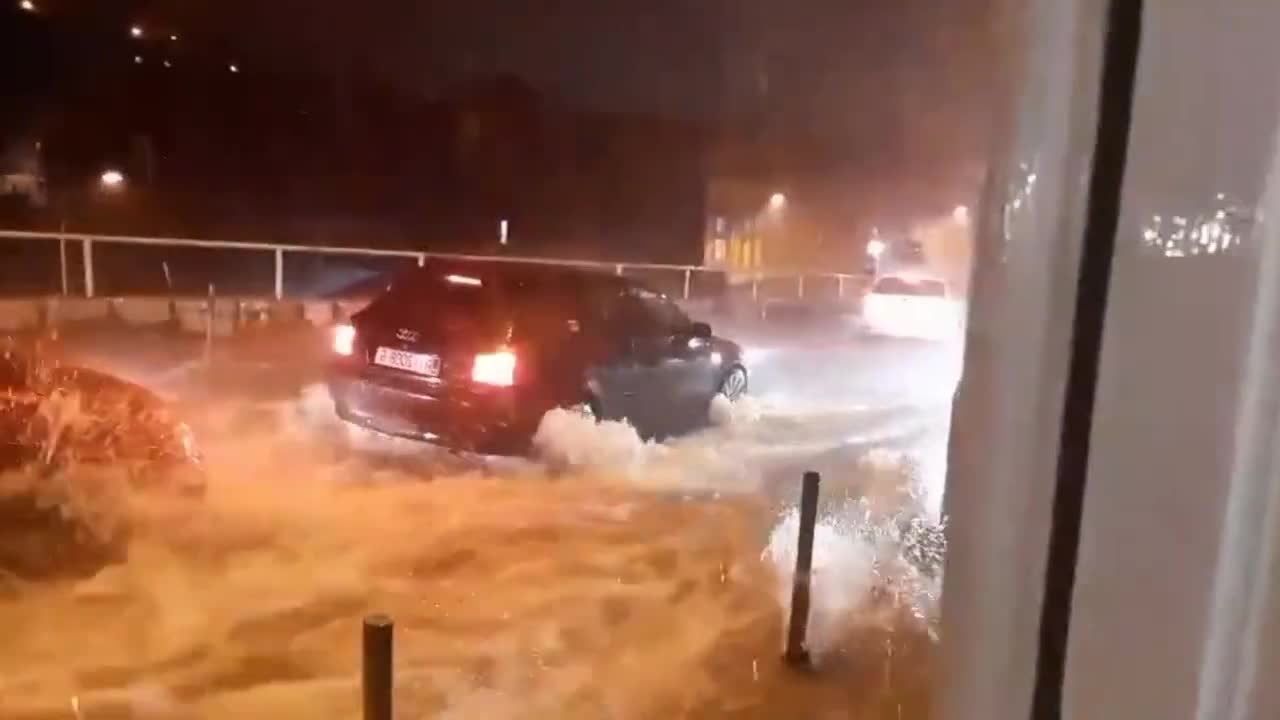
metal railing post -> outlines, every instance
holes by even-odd
[[[69,281],[67,252],[65,232],[66,232],[66,223],[64,219],[60,225],[59,249],[61,293],[65,298],[69,293]]]
[[[93,298],[95,294],[93,260],[92,239],[85,235],[82,239],[82,251],[84,282],[84,293],[86,298]]]
[[[523,256],[501,256],[353,247],[345,247],[222,241],[187,238],[67,234],[65,223],[58,232],[44,232],[0,230],[0,238],[45,241],[58,241],[61,247],[70,241],[81,241],[84,258],[84,294],[90,298],[96,295],[95,279],[93,267],[93,244],[107,244],[175,248],[201,248],[272,253],[274,263],[274,296],[281,300],[285,297],[284,259],[285,253],[407,258],[414,259],[422,267],[429,258],[475,262],[489,262],[527,265],[589,268],[601,271],[612,269],[614,275],[623,276],[629,271],[683,272],[682,296],[691,300],[693,293],[693,273],[713,270],[709,267],[655,263],[637,263]],[[770,290],[761,288],[766,277],[758,268],[752,280],[752,298],[757,302],[768,299]],[[70,265],[64,249],[60,247],[60,259],[64,293],[70,294]],[[813,276],[820,279],[836,277],[842,294],[845,277],[841,273],[814,272]],[[804,298],[806,293],[806,274],[797,274],[797,297]],[[783,274],[775,274],[768,279],[782,280]],[[113,288],[113,291],[127,292],[128,288]]]
[[[214,331],[214,326],[216,314],[216,309],[215,286],[211,282],[208,286],[208,292],[206,306],[207,317],[206,318],[206,332],[204,352],[204,360],[206,368],[211,367],[212,362]]]
[[[282,300],[284,296],[284,281],[283,276],[284,264],[283,260],[284,256],[284,249],[278,247],[274,249],[275,269],[274,292],[276,300]]]

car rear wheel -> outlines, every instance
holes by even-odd
[[[733,366],[722,379],[718,393],[734,403],[741,399],[747,392],[749,384],[747,370],[740,366]]]

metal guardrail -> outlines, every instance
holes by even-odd
[[[371,248],[221,241],[185,238],[165,238],[62,232],[0,231],[0,239],[58,242],[59,248],[59,265],[62,295],[70,295],[68,242],[80,242],[84,297],[95,297],[94,245],[99,243],[139,246],[257,251],[272,254],[274,259],[274,296],[279,300],[285,298],[284,267],[284,254],[343,255],[416,259],[419,266],[423,266],[428,258],[484,262],[499,262],[598,269],[624,275],[628,270],[669,271],[681,273],[683,277],[682,298],[690,299],[693,278],[696,273],[729,272],[704,266],[650,263],[614,262],[518,256],[498,256],[406,250],[392,250]],[[806,278],[836,280],[836,297],[844,298],[847,282],[862,280],[866,276],[842,273],[815,272],[764,273],[750,273],[752,300],[759,300],[763,281],[791,277],[795,282],[795,298],[806,298]]]

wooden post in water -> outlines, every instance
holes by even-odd
[[[367,617],[363,623],[362,659],[363,720],[391,720],[393,715],[393,637],[394,623],[388,616],[379,614]]]

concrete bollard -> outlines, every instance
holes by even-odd
[[[799,534],[790,613],[784,662],[794,667],[808,667],[810,663],[806,640],[808,619],[811,601],[811,576],[814,538],[819,494],[820,474],[811,471],[804,474],[800,506]]]
[[[393,713],[393,639],[394,623],[387,615],[377,614],[366,617],[363,624],[362,659],[363,720],[391,720]]]

